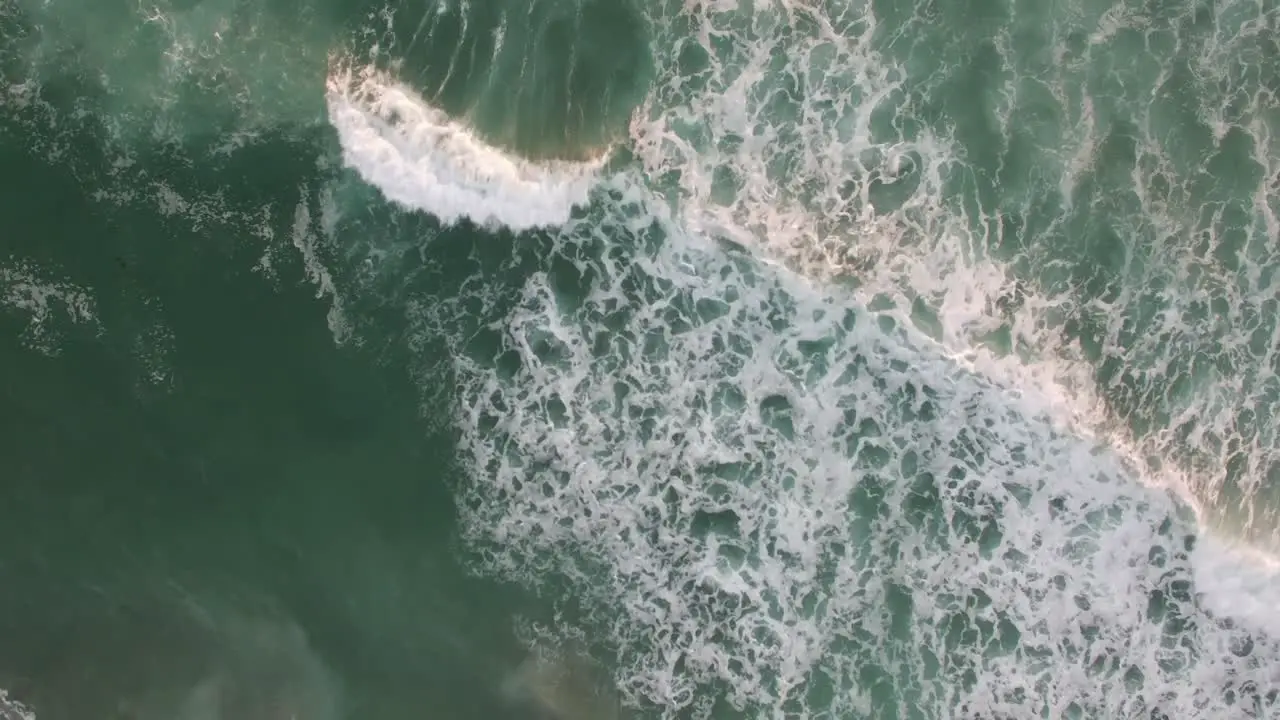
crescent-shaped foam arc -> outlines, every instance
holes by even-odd
[[[569,220],[573,207],[586,204],[597,173],[606,161],[607,151],[586,162],[526,160],[485,142],[470,129],[429,104],[415,92],[383,71],[369,67],[353,69],[343,68],[331,72],[326,86],[329,120],[338,133],[344,163],[393,202],[411,209],[426,211],[449,225],[466,218],[484,227],[504,226],[516,231],[559,225]]]

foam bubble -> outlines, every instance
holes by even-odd
[[[336,70],[328,77],[327,94],[330,121],[340,137],[344,162],[394,202],[411,209],[429,212],[448,225],[466,218],[481,226],[504,226],[515,231],[567,222],[574,207],[585,204],[596,174],[606,160],[604,155],[586,162],[524,160],[483,142],[469,128],[428,104],[406,86],[372,67]]]
[[[51,274],[28,262],[10,260],[9,264],[0,266],[0,305],[11,312],[18,312],[28,316],[22,337],[29,348],[48,355],[57,355],[60,351],[58,343],[67,329],[62,324],[87,326],[97,334],[103,332],[96,315],[96,303],[89,291],[68,281],[54,279]]]
[[[614,183],[609,202],[565,228],[514,299],[477,305],[508,310],[480,321],[486,340],[458,335],[460,305],[420,302],[413,310],[422,330],[453,337],[460,389],[457,423],[473,479],[459,490],[464,533],[487,570],[582,602],[578,621],[618,657],[617,680],[626,700],[668,718],[744,712],[756,716],[896,715],[908,704],[925,718],[1017,718],[1035,715],[1214,717],[1266,712],[1275,705],[1277,643],[1266,628],[1232,627],[1203,610],[1192,551],[1195,521],[1169,496],[1134,483],[1122,457],[1025,412],[1018,394],[957,364],[932,341],[887,315],[660,221],[660,208],[634,187]]]
[[[1277,397],[1274,265],[1280,200],[1279,121],[1265,79],[1280,71],[1267,13],[1251,2],[1226,2],[1222,25],[1186,21],[1193,14],[1177,2],[1154,13],[1141,7],[1017,6],[981,19],[923,2],[884,8],[836,1],[743,7],[713,2],[654,19],[660,64],[653,92],[632,124],[635,149],[653,183],[677,199],[686,226],[718,228],[738,241],[813,278],[851,280],[863,301],[890,310],[984,373],[1052,401],[1057,423],[1129,447],[1145,482],[1179,482],[1215,531],[1261,546],[1280,549],[1280,509],[1273,486],[1280,475],[1274,412]],[[1173,41],[1143,44],[1156,35]]]
[[[1199,545],[1195,557],[1196,585],[1203,592],[1205,607],[1218,616],[1229,619],[1240,626],[1256,632],[1262,632],[1273,638],[1280,638],[1280,564],[1275,559],[1248,546],[1232,544],[1210,537]]]
[[[458,374],[457,422],[472,476],[459,497],[465,536],[486,570],[567,597],[564,624],[580,624],[617,658],[617,681],[627,700],[664,716],[893,716],[914,709],[925,718],[1122,717],[1264,717],[1277,709],[1279,640],[1261,614],[1274,599],[1265,568],[1220,569],[1193,512],[1153,486],[1189,482],[1179,467],[1153,471],[1146,457],[1203,437],[1144,436],[1097,370],[1107,361],[1148,365],[1151,381],[1136,383],[1138,400],[1157,400],[1161,351],[1204,347],[1205,340],[1135,344],[1128,319],[1107,325],[1110,310],[1139,311],[1146,294],[1084,293],[1095,279],[1088,258],[1069,255],[1071,212],[1124,207],[1123,192],[1086,197],[1090,182],[1132,178],[1105,165],[1104,143],[1127,137],[1102,98],[1081,97],[1097,67],[1080,59],[1080,44],[1133,41],[1135,15],[1098,9],[1062,21],[1031,5],[1000,19],[938,20],[936,3],[872,13],[862,2],[744,5],[704,2],[656,19],[657,85],[631,126],[643,181],[610,178],[589,206],[504,269],[523,279],[512,296],[490,278],[464,285],[464,297],[412,301],[413,337],[447,337]],[[1120,278],[1172,289],[1191,270],[1161,245],[1121,268]],[[1169,292],[1169,321],[1206,301]],[[1155,156],[1137,174],[1152,180],[1177,164]],[[1015,54],[1008,44],[1015,35],[1047,51]],[[1264,183],[1258,205],[1271,204],[1275,189]],[[1199,331],[1164,323],[1177,339]],[[1212,287],[1229,274],[1199,271]],[[655,195],[675,200],[676,219]]]
[[[21,703],[15,700],[10,699],[6,690],[0,688],[0,720],[36,720],[36,715]]]

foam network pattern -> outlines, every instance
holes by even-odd
[[[880,6],[832,0],[819,2],[665,4],[652,12],[661,63],[654,90],[632,127],[636,150],[651,179],[676,196],[687,225],[721,231],[813,277],[853,277],[865,299],[877,298],[948,346],[1019,382],[1070,387],[1058,414],[1131,449],[1148,482],[1177,483],[1217,530],[1275,548],[1277,511],[1274,413],[1278,335],[1273,265],[1280,235],[1280,118],[1273,79],[1280,71],[1280,14],[1256,3],[1147,5],[1136,1],[1105,6],[996,3],[984,14],[925,2]]]
[[[690,709],[705,717],[718,695],[754,716],[1001,717],[1165,716],[1171,718],[1262,717],[1276,708],[1276,643],[1259,631],[1211,618],[1199,605],[1189,554],[1194,526],[1169,497],[1134,485],[1114,455],[1018,411],[1009,393],[945,358],[913,331],[757,262],[653,221],[653,210],[634,200],[596,206],[590,218],[566,230],[513,309],[496,323],[504,338],[490,362],[456,346],[462,388],[457,419],[475,477],[460,496],[465,534],[489,572],[587,601],[587,631],[623,661],[617,681],[628,700],[673,718]],[[443,305],[419,306],[420,321],[440,332],[459,325]]]
[[[67,281],[50,279],[50,274],[30,263],[12,261],[0,266],[0,313],[24,315],[26,320],[22,338],[27,347],[48,355],[56,355],[60,353],[59,342],[68,327],[83,326],[100,335],[102,331],[96,313],[96,300],[89,291]]]

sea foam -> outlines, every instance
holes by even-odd
[[[407,208],[429,212],[448,225],[466,218],[481,226],[519,230],[558,225],[568,220],[574,207],[585,204],[598,171],[607,159],[605,154],[586,162],[527,160],[487,143],[463,123],[453,119],[383,71],[367,68],[335,70],[328,79],[327,96],[330,122],[338,133],[344,162],[392,201]]]

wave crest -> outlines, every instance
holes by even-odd
[[[330,121],[338,134],[344,162],[391,201],[411,209],[427,211],[448,225],[466,219],[489,228],[504,226],[516,231],[562,224],[569,220],[574,207],[586,204],[596,175],[607,159],[607,151],[585,162],[526,160],[488,144],[464,124],[454,120],[388,74],[373,67],[339,68],[329,75],[326,94]]]

